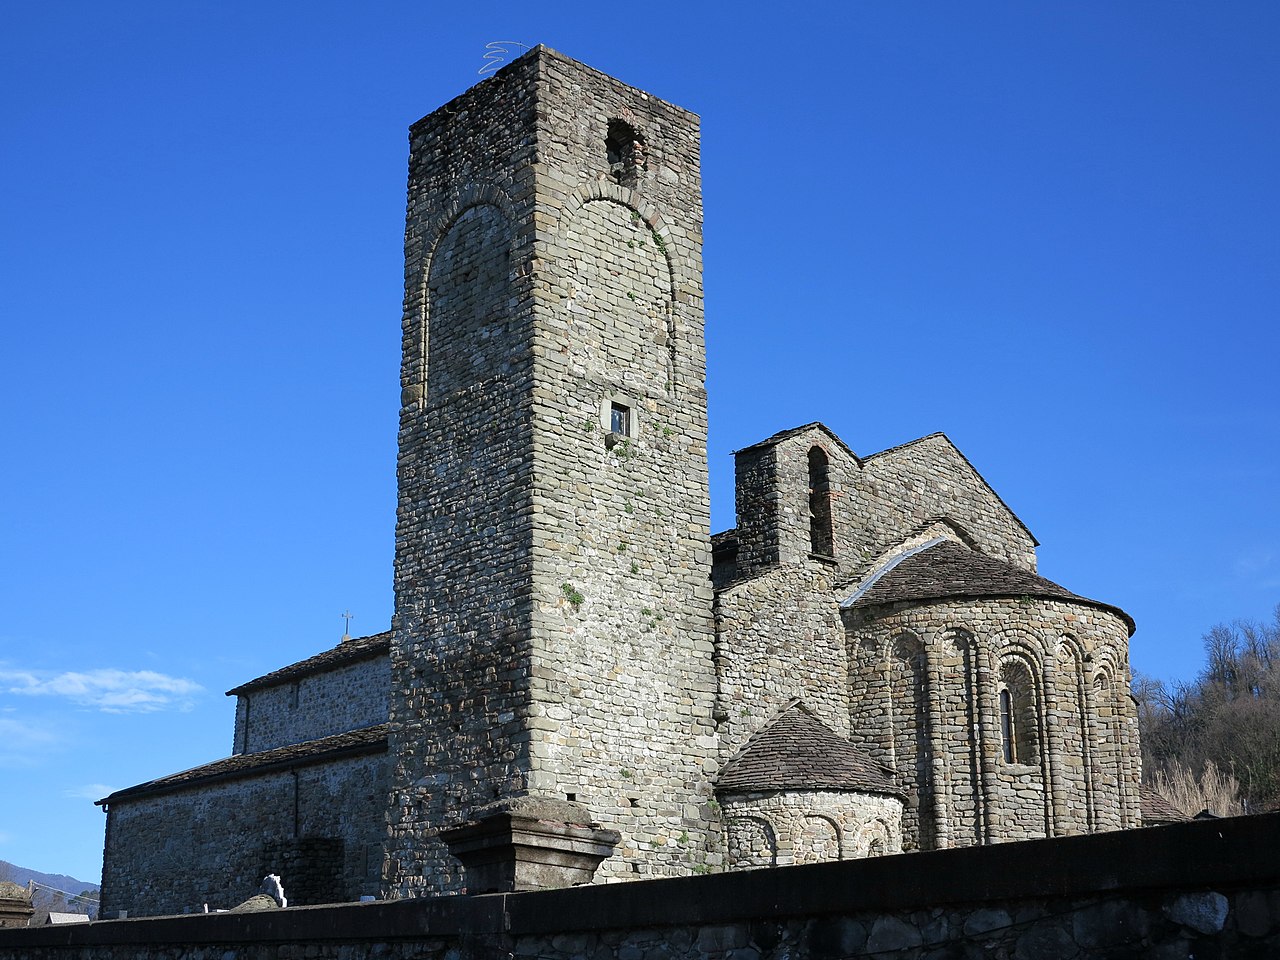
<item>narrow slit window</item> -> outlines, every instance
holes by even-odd
[[[1042,755],[1040,740],[1040,718],[1038,710],[1035,678],[1029,667],[1022,662],[1010,661],[1002,665],[999,692],[1001,751],[1005,763],[1016,765],[1034,765],[1039,763]]]
[[[825,557],[834,557],[834,543],[828,458],[820,447],[814,446],[808,452],[809,506],[810,520],[811,553]]]
[[[1016,744],[1014,736],[1014,723],[1011,694],[1008,689],[1002,689],[999,694],[1000,704],[1000,724],[1004,762],[1010,764],[1016,762]]]

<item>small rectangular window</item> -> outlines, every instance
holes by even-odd
[[[622,404],[611,403],[610,432],[624,436],[630,436],[631,423],[630,409]]]

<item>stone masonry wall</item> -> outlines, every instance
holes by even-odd
[[[534,400],[533,703],[530,788],[535,793],[578,799],[600,823],[622,833],[620,848],[596,873],[601,880],[679,874],[719,863],[718,818],[710,794],[717,746],[712,714],[715,687],[711,609],[707,434],[701,269],[701,193],[698,120],[692,114],[557,55],[546,55],[540,96],[538,205],[548,224],[538,237],[539,277]],[[613,157],[605,142],[621,128],[633,144]],[[611,409],[623,406],[629,422],[621,433],[612,432]]]
[[[795,566],[774,568],[753,579],[740,582],[719,592],[716,601],[716,661],[719,680],[718,715],[723,760],[727,760],[792,700],[799,699],[832,730],[847,738],[849,731],[849,689],[845,632],[831,586],[829,567],[813,560]]]
[[[726,795],[721,798],[726,833],[728,858],[734,869],[760,868],[851,859],[900,853],[902,802],[894,797],[830,790],[778,791]]]
[[[320,673],[305,675],[293,681],[274,686],[253,689],[238,695],[233,753],[252,753],[315,739],[387,721],[391,663],[385,654],[373,658],[348,664]]]
[[[393,785],[389,801],[389,893],[400,896],[461,889],[460,868],[436,836],[441,828],[463,821],[472,809],[499,796],[526,790],[529,764],[531,549],[533,537],[532,470],[533,253],[536,91],[539,59],[526,56],[415,124],[410,131],[410,160],[405,245],[405,290],[391,693]]]
[[[1113,613],[1077,603],[1025,598],[901,604],[866,613],[846,613],[851,675],[852,735],[877,761],[896,768],[902,784],[912,792],[904,826],[904,846],[925,849],[1132,827],[1140,823],[1136,711],[1128,692],[1127,625]],[[1026,697],[1015,723],[1028,724],[1025,754],[1008,763],[1003,755],[999,692],[1009,677],[1030,677],[1029,690],[1014,689],[1013,704]]]
[[[1166,960],[1216,957],[1259,960],[1280,954],[1280,871],[1273,853],[1280,840],[1280,816],[1269,815],[1039,841],[629,884],[589,886],[548,892],[432,899],[149,920],[129,920],[0,931],[0,957],[9,960],[355,960],[372,956],[396,960],[493,960],[537,956],[549,960],[781,960],[799,957],[822,960],[868,955],[891,960],[936,960],[983,957],[992,960]]]
[[[959,522],[978,551],[1034,571],[1036,567],[1035,540],[949,439],[940,433],[867,457],[848,493],[848,514],[861,529],[858,544],[871,559],[888,550],[935,517],[946,515]]]
[[[715,753],[700,243],[701,208],[696,117],[539,47],[413,127],[406,255],[405,348],[391,716],[396,764],[389,890],[398,895],[459,889],[463,878],[434,835],[496,797],[526,793],[575,799],[623,837],[620,852],[600,870],[601,879],[688,871],[715,854],[717,812],[708,804]],[[607,142],[623,123],[634,140],[619,159]],[[611,436],[613,405],[625,407],[625,430]]]
[[[728,576],[717,576],[717,583],[754,577],[761,571],[779,563],[781,557],[780,532],[781,495],[777,481],[777,453],[775,445],[762,445],[735,453],[735,480],[736,540],[737,544],[733,573]]]
[[[736,578],[752,578],[774,563],[795,564],[812,558],[809,450],[819,448],[827,461],[829,506],[834,549],[825,561],[836,581],[850,582],[867,574],[876,561],[947,517],[975,550],[1035,570],[1034,539],[947,438],[939,433],[859,460],[824,428],[817,425],[791,432],[774,443],[747,448],[736,455],[737,541]]]
[[[125,910],[132,916],[171,914],[234,906],[258,892],[262,877],[270,871],[281,875],[290,901],[301,904],[377,894],[380,884],[385,826],[383,807],[387,786],[387,755],[374,754],[212,783],[190,789],[115,802],[109,807],[104,864],[102,916]],[[322,863],[310,841],[326,840],[329,862],[340,849],[339,882],[296,875],[304,864],[333,875],[334,863]],[[313,893],[325,900],[309,899]]]

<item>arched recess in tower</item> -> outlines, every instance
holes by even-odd
[[[428,278],[427,401],[435,403],[454,392],[511,371],[511,359],[503,353],[512,348],[513,338],[506,337],[509,310],[510,268],[510,227],[505,215],[495,206],[481,203],[462,212],[445,232],[432,253]]]
[[[566,274],[570,281],[567,321],[571,329],[571,360],[590,380],[639,395],[667,394],[672,379],[671,326],[673,280],[668,262],[653,230],[635,211],[616,201],[597,198],[581,205],[566,226],[565,246],[578,256]]]

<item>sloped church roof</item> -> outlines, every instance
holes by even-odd
[[[839,736],[796,701],[750,739],[745,747],[725,765],[717,781],[717,791],[744,792],[783,790],[851,790],[900,796],[904,793],[893,783],[890,775],[852,743]]]
[[[1135,627],[1132,618],[1118,607],[1076,595],[1060,585],[1018,566],[973,550],[955,541],[944,540],[903,559],[878,575],[874,575],[849,606],[855,610],[889,603],[984,597],[1060,599],[1092,606],[1111,612],[1125,621],[1131,634]]]

